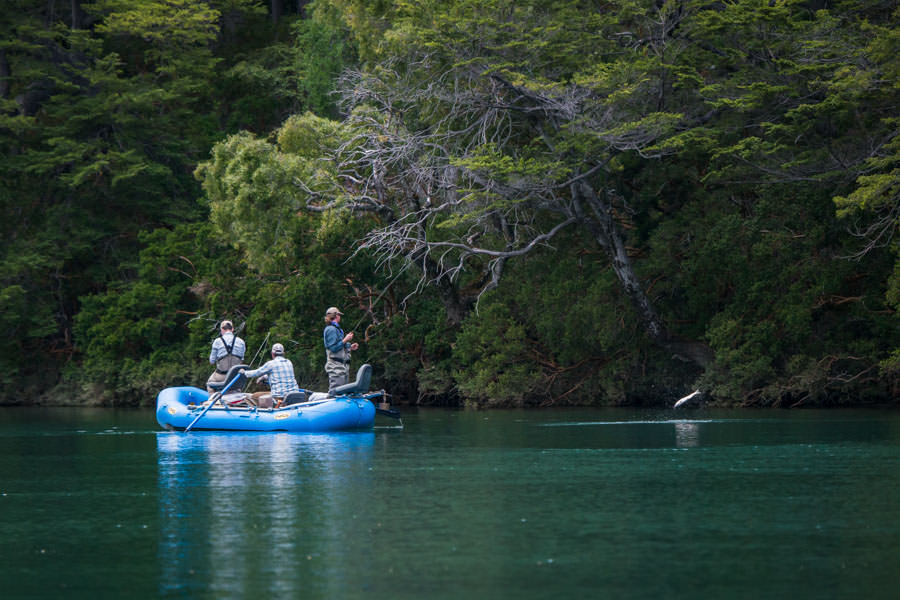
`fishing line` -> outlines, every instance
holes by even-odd
[[[371,304],[371,308],[373,311],[377,304],[391,286],[399,277],[402,273],[402,270],[400,274],[399,272],[387,285],[384,289],[378,296],[375,301]],[[354,328],[349,331],[355,332],[363,321],[368,315],[368,313],[364,313]]]
[[[267,335],[262,343],[257,350],[255,354],[251,360],[248,366],[252,369],[253,365],[262,349],[266,344],[271,334],[271,330]],[[248,380],[245,385],[242,391],[246,392],[247,388],[251,385],[251,381],[248,377]]]
[[[252,367],[262,349],[266,344],[270,336],[271,332],[269,332],[262,343],[258,348],[256,352],[250,362],[248,366]]]

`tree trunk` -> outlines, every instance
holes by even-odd
[[[84,14],[80,5],[80,0],[71,0],[71,26],[73,30],[78,29],[84,29]]]
[[[623,240],[613,219],[611,206],[605,201],[586,183],[582,182],[580,186],[580,192],[594,215],[586,218],[595,223],[594,234],[598,242],[607,252],[612,267],[632,305],[637,311],[644,329],[653,340],[660,341],[666,338],[665,330],[659,317],[643,290],[635,273]]]
[[[661,347],[672,353],[673,357],[705,367],[713,361],[714,355],[710,348],[704,342],[679,340],[672,338],[643,290],[634,270],[621,235],[613,218],[611,206],[586,183],[581,183],[579,192],[590,208],[593,217],[581,215],[597,241],[608,254],[613,269],[632,305],[637,311],[642,327],[650,338]]]
[[[9,79],[11,75],[10,66],[7,58],[6,49],[4,47],[0,51],[0,97],[5,99],[9,97],[10,85]]]
[[[283,13],[283,0],[271,0],[270,5],[270,11],[271,15],[272,23],[276,25],[280,19]]]

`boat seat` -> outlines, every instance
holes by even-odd
[[[333,392],[334,396],[354,394],[365,394],[369,389],[371,383],[372,371],[372,366],[368,364],[364,364],[359,367],[356,376],[356,381],[336,387]]]
[[[304,390],[299,390],[301,391],[290,392],[285,396],[283,401],[282,406],[287,406],[295,404],[303,403],[307,401],[307,392]]]
[[[243,377],[242,371],[250,368],[246,365],[240,364],[232,366],[229,370],[224,381],[220,382],[208,382],[207,386],[216,392],[220,391],[230,383],[234,379],[238,377]],[[241,382],[237,382],[228,389],[227,394],[240,392]]]

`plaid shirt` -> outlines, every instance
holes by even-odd
[[[282,356],[277,356],[257,369],[244,371],[244,375],[249,378],[264,375],[268,375],[268,382],[272,396],[282,398],[288,393],[294,391],[300,391],[295,378],[292,363],[287,359]]]
[[[228,332],[216,338],[213,343],[209,360],[210,364],[215,364],[219,360],[225,357],[228,354],[223,338],[228,345],[231,345],[233,340],[232,354],[240,359],[244,357],[246,350],[245,342],[239,337],[235,338],[234,333]]]

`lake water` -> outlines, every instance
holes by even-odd
[[[389,599],[402,598],[613,598],[617,599],[724,598],[896,598],[900,587],[900,413],[881,411],[647,411],[623,409],[474,412],[418,409],[405,415],[402,429],[387,419],[370,432],[333,434],[166,432],[158,429],[151,411],[0,408],[0,594],[3,598],[124,597]]]

